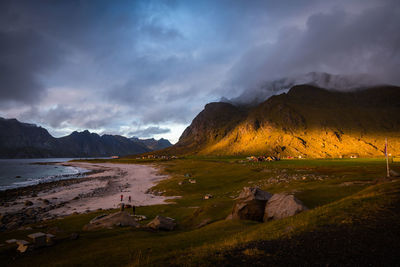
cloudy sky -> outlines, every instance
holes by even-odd
[[[221,97],[234,98],[266,81],[315,71],[336,74],[366,74],[385,83],[400,84],[400,2],[396,0],[350,0],[326,1],[318,0],[256,1],[233,0],[189,1],[130,1],[26,0],[1,0],[0,5],[0,116],[38,124],[48,129],[55,136],[67,135],[74,130],[88,129],[98,133],[108,133],[142,137],[164,137],[176,142],[184,129],[207,102],[218,101]]]

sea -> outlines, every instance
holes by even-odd
[[[84,177],[89,170],[77,167],[56,165],[52,164],[42,164],[45,163],[66,162],[77,158],[41,158],[39,159],[0,159],[0,191],[32,185],[65,179],[78,178]]]

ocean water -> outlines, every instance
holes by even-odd
[[[40,159],[0,159],[0,191],[8,189],[22,187],[42,183],[66,179],[83,177],[85,173],[90,171],[82,168],[68,166],[64,166],[49,164],[48,165],[36,164],[34,163],[55,162],[66,162],[74,158],[42,158]]]

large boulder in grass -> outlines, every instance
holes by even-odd
[[[292,216],[297,214],[307,209],[307,207],[303,205],[303,203],[292,195],[290,194],[283,193],[279,194],[275,194],[270,198],[266,204],[265,208],[264,217],[264,221],[267,221],[275,219],[280,219]]]
[[[259,221],[263,221],[265,206],[267,202],[273,195],[256,187],[245,187],[240,194],[233,208],[231,216],[228,218],[235,219],[250,220]]]
[[[83,230],[93,230],[105,228],[110,228],[116,226],[125,226],[140,227],[140,223],[136,222],[135,218],[128,213],[128,212],[121,211],[119,212],[113,213],[106,216],[99,216],[90,221],[90,223],[84,226]]]
[[[173,230],[176,226],[177,225],[174,219],[157,215],[152,221],[147,224],[147,227],[151,228],[155,230],[165,230],[169,231]]]

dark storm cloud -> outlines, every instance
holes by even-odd
[[[167,128],[161,128],[157,126],[152,126],[147,128],[135,131],[130,132],[129,134],[130,136],[141,137],[150,137],[154,135],[161,134],[163,134],[171,132],[171,130]]]
[[[79,34],[73,34],[73,30],[79,32],[82,26],[79,21],[68,15],[69,10],[68,6],[60,2],[58,6],[52,1],[2,1],[0,5],[0,98],[0,105],[9,102],[19,102],[30,104],[39,102],[46,92],[46,88],[42,80],[43,76],[48,75],[60,65],[64,64],[69,51],[66,46],[69,42],[63,42],[68,38],[70,43],[80,38]],[[77,2],[70,1],[70,7],[76,6]]]
[[[144,123],[157,123],[166,121],[184,123],[188,122],[193,116],[192,107],[186,103],[195,102],[196,98],[211,88],[201,88],[201,84],[203,80],[204,67],[203,63],[194,62],[195,60],[190,57],[181,57],[171,56],[171,57],[155,60],[149,57],[137,58],[130,69],[132,74],[125,84],[115,87],[106,93],[106,98],[113,102],[132,106],[136,113],[140,114]],[[190,78],[191,83],[185,83],[186,78]],[[196,77],[188,77],[194,73]]]
[[[307,72],[325,72],[337,74],[354,74],[363,73],[387,83],[400,83],[399,66],[399,32],[400,18],[398,1],[380,0],[351,0],[323,1],[312,0],[264,1],[177,1],[87,1],[83,0],[59,1],[46,0],[30,1],[21,1],[2,0],[0,4],[0,115],[9,114],[34,122],[39,121],[57,129],[79,127],[100,128],[108,132],[131,131],[129,123],[134,120],[144,128],[150,125],[187,124],[209,102],[224,96],[230,98],[240,95],[244,90],[246,95],[256,94],[259,87],[267,81],[283,77],[298,77]],[[290,83],[302,80],[291,78]]]
[[[113,119],[121,114],[120,113],[106,108],[80,108],[58,105],[49,109],[50,110],[43,111],[37,108],[33,108],[21,115],[21,120],[26,121],[35,121],[41,124],[49,125],[51,127],[55,129],[65,127],[85,129],[100,129],[106,126],[112,126]]]
[[[80,69],[80,66],[95,68],[93,72],[107,71],[112,74],[120,73],[125,61],[121,59],[131,56],[128,48],[133,49],[137,47],[138,36],[153,39],[162,42],[171,39],[179,38],[179,31],[158,24],[156,18],[148,19],[144,17],[145,14],[136,12],[141,5],[140,1],[119,1],[119,5],[114,5],[109,1],[99,1],[95,3],[88,1],[2,1],[0,8],[0,61],[1,101],[11,101],[30,103],[38,102],[46,87],[40,76],[47,75],[50,70],[54,72],[56,67],[60,67],[65,80],[63,84],[76,84],[73,80],[77,76],[74,72],[87,75],[94,79],[93,74],[88,70]],[[86,66],[82,60],[90,61],[98,66]],[[117,60],[121,60],[121,66],[114,68]],[[57,80],[54,84],[60,84]],[[88,80],[88,84],[94,82]]]
[[[315,71],[339,74],[357,74],[361,73],[368,74],[383,82],[396,84],[400,84],[400,78],[398,70],[400,66],[400,33],[398,29],[400,22],[400,5],[393,1],[383,1],[382,3],[355,14],[340,8],[333,9],[313,14],[308,18],[304,29],[296,26],[282,29],[276,42],[257,45],[250,49],[232,68],[229,81],[233,86],[240,86],[244,89],[254,87],[256,88],[266,81]]]
[[[37,76],[46,74],[50,69],[55,67],[60,61],[60,55],[63,51],[39,33],[32,29],[10,30],[0,27],[0,105],[9,102],[15,102],[32,103],[37,101],[45,94],[45,89]]]

